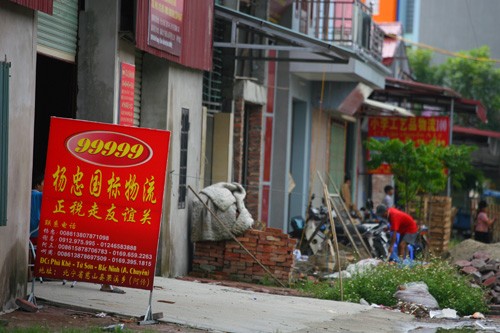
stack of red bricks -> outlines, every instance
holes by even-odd
[[[460,267],[462,273],[466,274],[471,276],[476,284],[481,285],[487,288],[491,304],[500,304],[500,260],[492,259],[488,253],[484,252],[476,252],[470,260],[459,260],[454,263]]]
[[[195,243],[195,247],[192,271],[190,275],[221,280],[231,280],[249,282],[261,282],[274,280],[262,266],[258,263],[235,240],[219,241],[218,242],[206,241]],[[237,238],[240,243],[264,266],[272,273],[275,278],[285,283],[288,282],[294,263],[293,251],[297,240],[290,237],[279,229],[269,228],[263,231],[251,229],[245,232],[245,234]]]

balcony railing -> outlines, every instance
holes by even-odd
[[[372,9],[358,0],[295,0],[295,14],[298,19],[300,32],[310,35],[330,43],[350,48],[354,51],[372,56],[378,62],[382,62],[382,51],[384,34],[380,27],[372,21]]]

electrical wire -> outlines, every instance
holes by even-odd
[[[429,49],[430,50],[439,53],[459,58],[467,59],[477,61],[487,62],[500,63],[500,59],[489,58],[481,57],[475,57],[458,52],[454,52],[447,50],[442,49],[425,44],[412,41],[397,35],[392,34],[388,34],[387,37],[395,39],[402,41],[407,44],[413,45],[419,48]]]

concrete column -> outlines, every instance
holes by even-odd
[[[87,1],[84,11],[80,12],[79,33],[78,77],[77,114],[77,119],[82,119],[109,123],[113,123],[115,111],[117,104],[117,95],[118,87],[117,83],[118,56],[118,35],[119,13],[119,1]]]

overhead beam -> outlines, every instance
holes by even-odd
[[[267,21],[228,8],[220,5],[215,5],[215,17],[230,23],[231,32],[229,42],[215,42],[213,47],[265,50],[292,51],[305,51],[315,53],[323,57],[324,60],[297,59],[287,61],[335,63],[347,63],[350,58],[360,58],[357,54],[345,48],[331,44],[316,38],[306,35]],[[270,45],[238,43],[238,29],[262,36],[269,39],[274,44]]]

